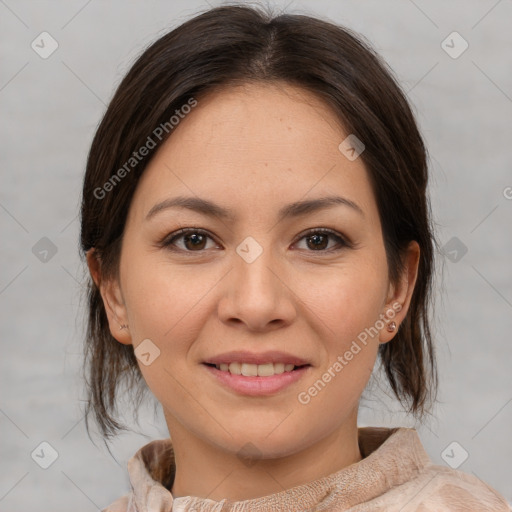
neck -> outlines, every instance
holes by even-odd
[[[173,497],[192,496],[219,501],[226,498],[233,501],[248,500],[272,494],[325,477],[363,459],[358,446],[357,411],[355,417],[319,441],[305,449],[285,457],[248,460],[242,460],[238,455],[206,442],[184,429],[180,423],[171,418],[166,417],[174,449],[176,469],[174,482],[171,491]]]

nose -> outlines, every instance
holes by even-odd
[[[290,278],[276,259],[272,257],[271,250],[264,250],[254,261],[249,262],[235,252],[233,263],[234,267],[223,281],[222,295],[218,307],[218,314],[221,321],[232,324],[243,324],[249,331],[263,331],[276,329],[291,324],[296,316],[295,297],[291,287]]]

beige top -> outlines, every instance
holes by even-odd
[[[281,492],[259,498],[233,502],[224,499],[220,501],[188,496],[174,499],[170,491],[175,473],[174,455],[170,439],[156,440],[142,447],[128,462],[128,469],[132,491],[116,501],[101,512],[175,512],[179,511],[200,512],[322,512],[326,511],[369,512],[511,512],[512,508],[498,492],[476,477],[446,466],[433,464],[424,449],[415,429],[401,427],[395,428],[359,427],[358,432],[359,446],[363,459],[325,477]]]

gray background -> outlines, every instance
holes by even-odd
[[[96,126],[116,86],[142,48],[207,5],[198,1],[29,1],[0,0],[1,67],[0,78],[2,185],[0,193],[0,218],[2,233],[2,263],[0,273],[1,354],[0,437],[0,509],[4,511],[95,511],[130,490],[125,463],[142,444],[168,435],[161,413],[153,418],[150,407],[141,413],[141,432],[121,436],[111,445],[116,462],[96,437],[97,447],[88,440],[80,407],[83,394],[79,373],[82,346],[81,289],[85,270],[78,256],[78,205],[86,155]],[[273,2],[289,12],[316,14],[357,30],[367,37],[393,68],[412,102],[430,153],[432,203],[440,242],[447,245],[443,283],[438,289],[435,335],[440,368],[440,401],[431,420],[420,427],[389,398],[385,387],[362,404],[359,425],[416,426],[428,454],[437,464],[446,464],[441,453],[455,440],[458,444],[452,454],[459,459],[464,448],[470,455],[458,468],[481,478],[512,502],[512,379],[510,370],[512,314],[511,230],[512,198],[512,1],[315,1]],[[30,454],[45,440],[58,452],[58,459],[45,471],[35,463]],[[42,31],[48,31],[60,46],[51,56],[43,60],[30,46]],[[469,48],[456,59],[448,55],[440,44],[455,30],[469,43]],[[45,236],[58,251],[44,256]],[[456,51],[461,43],[447,41]]]

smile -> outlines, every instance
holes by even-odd
[[[284,390],[304,377],[312,367],[308,364],[298,366],[291,364],[277,363],[255,364],[232,362],[234,363],[206,364],[202,365],[216,381],[219,384],[225,389],[240,395],[253,396],[263,396],[274,395]]]
[[[248,377],[254,376],[267,377],[293,371],[293,370],[298,367],[292,364],[276,363],[271,362],[263,364],[257,364],[233,362],[229,364],[224,363],[215,365],[216,368],[224,372],[228,372],[235,375],[242,375]]]

